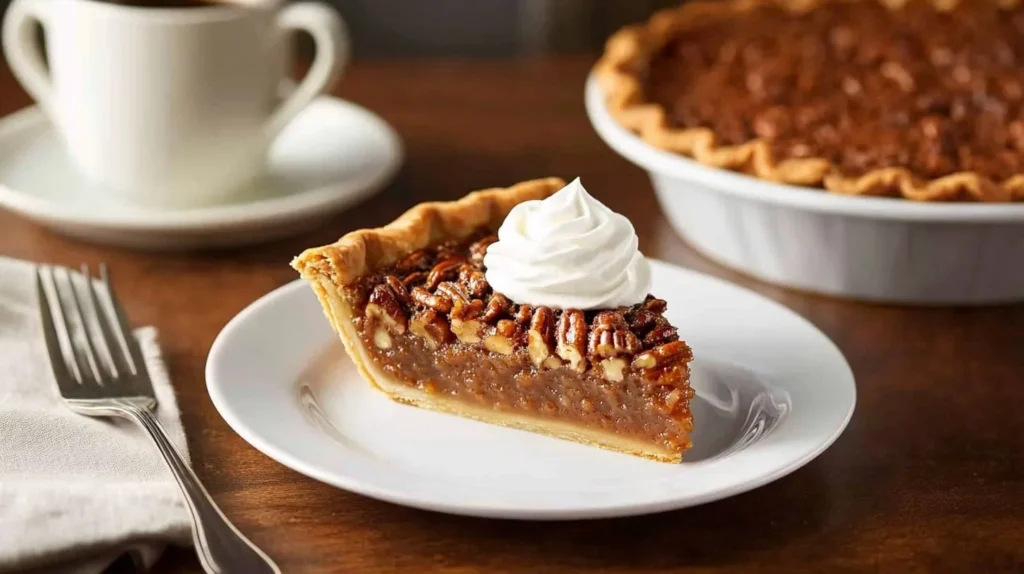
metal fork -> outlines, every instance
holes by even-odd
[[[130,419],[146,430],[154,441],[180,487],[191,514],[194,541],[198,556],[206,571],[212,574],[280,574],[280,570],[269,557],[243,536],[225,517],[175,447],[153,414],[158,404],[139,344],[131,334],[129,324],[111,288],[106,266],[101,263],[99,282],[92,278],[88,266],[83,264],[80,275],[65,268],[50,267],[48,274],[41,265],[37,270],[37,290],[43,329],[53,371],[63,398],[72,410],[83,415],[105,417],[115,416]]]

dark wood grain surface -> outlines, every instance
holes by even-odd
[[[1022,572],[1024,561],[1024,306],[965,309],[920,309],[861,304],[802,294],[756,282],[707,261],[674,235],[659,211],[646,175],[610,151],[590,129],[582,107],[582,88],[590,57],[523,62],[358,62],[345,79],[338,93],[381,113],[403,136],[409,159],[397,181],[379,196],[294,239],[256,247],[212,253],[166,254],[136,253],[75,242],[0,210],[0,255],[65,264],[108,262],[133,322],[158,326],[178,395],[196,471],[229,516],[290,573],[652,572]],[[207,351],[222,325],[254,299],[296,277],[286,263],[303,247],[324,243],[358,226],[383,224],[420,200],[455,198],[470,190],[546,175],[581,176],[593,194],[634,221],[644,253],[734,281],[789,306],[826,332],[846,354],[858,381],[858,407],[849,428],[827,452],[790,476],[744,495],[686,510],[638,518],[562,523],[535,523],[461,518],[409,509],[349,494],[297,474],[256,451],[230,430],[208,399],[203,376]],[[176,548],[165,557],[156,572],[201,572],[190,551]],[[0,76],[1,113],[9,113],[29,102],[7,73]]]

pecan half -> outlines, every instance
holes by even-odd
[[[428,308],[417,313],[411,319],[409,328],[412,333],[424,339],[430,349],[436,349],[442,344],[448,341],[452,333],[448,321],[444,316],[432,309]]]
[[[389,348],[393,345],[390,333],[396,333],[400,334],[405,332],[408,318],[400,305],[394,292],[385,284],[379,284],[374,289],[370,296],[364,312],[366,318],[368,322],[368,328],[373,330],[373,340],[375,345],[380,348]]]
[[[384,279],[389,288],[395,293],[399,301],[406,303],[409,301],[409,292],[404,283],[396,277],[392,275],[387,275]]]
[[[464,319],[474,319],[480,316],[484,310],[484,302],[478,299],[468,300],[458,299],[454,299],[454,303],[451,315],[453,318]]]
[[[404,333],[407,323],[407,318],[404,311],[399,303],[395,294],[384,283],[375,287],[370,296],[365,312],[366,316],[386,325],[392,331],[398,333]]]
[[[456,277],[458,273],[458,269],[464,262],[463,257],[450,257],[435,265],[428,274],[424,287],[429,290],[434,290],[442,281]]]
[[[613,345],[617,353],[621,355],[623,354],[632,355],[642,350],[642,344],[638,337],[627,329],[616,331],[613,338]]]
[[[477,298],[482,298],[486,296],[490,287],[485,275],[482,271],[473,268],[469,266],[464,266],[460,272],[460,281],[467,287],[470,296]]]
[[[396,269],[404,273],[425,269],[429,265],[430,255],[426,250],[418,250],[410,254],[396,264]]]
[[[481,321],[474,319],[458,319],[453,316],[450,324],[452,330],[460,341],[464,343],[479,343],[481,340],[481,334],[485,325]]]
[[[459,301],[468,301],[469,297],[463,288],[459,285],[450,281],[446,281],[439,284],[435,290],[436,294],[445,296],[454,302]]]
[[[507,319],[499,320],[495,329],[495,333],[484,339],[484,347],[493,352],[506,355],[511,355],[514,351],[514,338],[516,334],[516,327],[515,323]]]
[[[528,353],[534,365],[539,367],[544,364],[547,359],[551,357],[551,351],[554,340],[555,323],[553,311],[548,307],[538,307],[531,320],[528,335]]]
[[[488,247],[493,243],[497,241],[497,235],[490,235],[479,240],[470,245],[469,250],[471,260],[477,263],[481,263]]]
[[[407,287],[417,284],[423,283],[426,279],[427,273],[419,270],[414,272],[410,273],[403,278],[402,281]]]
[[[664,300],[656,298],[651,295],[648,295],[643,304],[644,308],[658,314],[663,314],[667,308],[667,302]]]
[[[606,358],[600,362],[602,373],[605,379],[614,382],[621,382],[624,378],[624,372],[627,365],[625,359],[616,357],[611,358]]]
[[[644,308],[640,308],[628,315],[628,324],[630,329],[640,337],[645,334],[656,326],[660,317],[657,313]]]
[[[677,329],[667,324],[656,328],[647,334],[643,340],[644,346],[649,347],[655,347],[670,342],[678,340]]]
[[[514,338],[517,330],[517,326],[515,322],[507,319],[498,320],[495,330],[495,332],[510,339]]]
[[[524,326],[529,324],[531,322],[533,314],[533,307],[529,305],[524,304],[517,309],[513,317],[516,324]]]
[[[421,287],[414,287],[410,292],[412,300],[419,304],[439,312],[444,313],[451,311],[453,304],[452,300],[443,295],[433,294]]]
[[[601,311],[595,315],[592,325],[595,328],[602,328],[618,330],[629,328],[622,314],[616,311]]]
[[[495,293],[487,303],[483,318],[487,323],[492,324],[498,319],[505,315],[511,309],[512,303],[507,297],[499,293]]]
[[[642,349],[641,342],[629,328],[622,312],[618,311],[603,311],[595,315],[588,340],[588,354],[593,357],[612,357],[628,354],[632,355]]]
[[[587,335],[587,325],[583,311],[574,309],[564,311],[558,320],[556,328],[557,345],[556,350],[558,355],[569,363],[570,367],[580,372],[585,371],[587,364],[584,355],[586,349]]]
[[[484,310],[484,302],[478,299],[467,301],[460,299],[456,299],[451,314],[451,327],[457,338],[464,343],[480,343],[484,323],[478,319]]]
[[[681,341],[676,341],[664,344],[636,356],[633,362],[634,368],[647,369],[656,367],[663,368],[682,361],[687,360],[692,357],[691,351],[687,345]]]

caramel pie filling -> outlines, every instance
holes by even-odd
[[[1024,63],[1024,8],[999,8],[995,2],[962,2],[947,12],[921,0],[911,0],[899,9],[888,9],[877,1],[842,2],[831,0],[805,12],[791,12],[770,3],[695,24],[665,46],[651,61],[646,78],[647,99],[664,107],[674,128],[711,128],[719,145],[738,145],[754,139],[767,141],[775,161],[812,157],[829,159],[844,176],[855,177],[880,168],[905,167],[918,177],[931,179],[971,170],[998,182],[1024,172],[1024,86],[1020,71]]]
[[[603,430],[680,453],[690,447],[688,436],[693,426],[689,403],[693,393],[689,385],[690,349],[664,317],[665,301],[649,297],[640,305],[600,311],[561,310],[517,304],[491,289],[484,276],[483,254],[495,237],[482,230],[469,241],[445,244],[413,253],[391,268],[366,276],[342,291],[357,312],[354,325],[373,361],[395,380],[429,393],[440,393],[467,404],[529,416],[563,421]]]

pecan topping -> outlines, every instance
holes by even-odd
[[[482,298],[486,296],[490,286],[486,280],[485,275],[482,271],[466,266],[460,272],[460,281],[465,284],[471,297]]]
[[[452,316],[451,321],[451,329],[459,340],[464,343],[479,343],[481,340],[481,335],[484,325],[481,321],[473,319],[460,319]]]
[[[426,273],[422,271],[418,271],[407,274],[402,280],[402,281],[406,287],[422,283],[426,280]]]
[[[669,342],[678,340],[677,329],[669,325],[665,325],[656,328],[646,335],[643,340],[644,346],[649,347],[657,346]]]
[[[477,343],[481,341],[481,334],[484,324],[478,319],[483,312],[484,306],[482,301],[478,299],[468,301],[461,299],[456,299],[451,314],[451,327],[458,339],[464,343]]]
[[[389,275],[384,278],[388,286],[394,293],[399,301],[405,303],[409,302],[409,294],[405,284],[396,277],[392,275]]]
[[[674,341],[654,348],[638,355],[634,358],[633,367],[641,369],[647,369],[655,367],[663,368],[684,360],[689,360],[692,356],[689,348],[683,341]]]
[[[584,354],[586,350],[587,334],[586,320],[582,311],[570,309],[563,312],[557,323],[557,354],[564,360],[569,362],[570,367],[578,371],[582,372],[587,366]]]
[[[484,305],[482,301],[478,299],[468,301],[461,299],[455,299],[454,307],[451,314],[453,318],[464,319],[473,319],[478,317],[483,313]]]
[[[525,304],[520,306],[513,316],[516,324],[524,326],[529,324],[531,322],[533,314],[533,307]]]
[[[630,331],[623,314],[620,312],[602,311],[595,316],[588,340],[588,354],[597,357],[612,357],[620,355],[633,354],[641,350],[642,346],[636,335]]]
[[[409,331],[424,340],[430,348],[456,343],[477,345],[496,354],[511,355],[521,351],[537,369],[569,368],[582,372],[591,367],[610,381],[622,381],[632,360],[637,368],[655,369],[650,376],[659,380],[671,344],[679,339],[676,332],[659,312],[665,310],[665,301],[649,296],[640,304],[590,312],[574,309],[559,311],[546,307],[515,303],[503,294],[492,292],[480,267],[465,256],[469,245],[452,243],[409,255],[400,264],[408,270],[399,272],[397,268],[370,277],[349,289],[354,301],[366,301],[360,327],[378,348],[393,348],[396,336]]]
[[[419,304],[439,312],[444,313],[451,311],[453,304],[451,299],[443,295],[437,294],[433,294],[421,287],[414,287],[410,292],[412,300]]]
[[[722,10],[722,17],[668,31],[653,19],[648,31],[668,36],[635,70],[626,71],[640,85],[642,97],[634,105],[656,105],[664,110],[666,127],[675,130],[702,129],[714,135],[713,148],[686,152],[710,163],[730,154],[721,148],[755,143],[775,165],[755,168],[756,175],[769,179],[789,178],[779,166],[789,159],[811,158],[826,165],[829,175],[807,175],[808,181],[788,181],[847,193],[897,195],[922,199],[1017,201],[1024,197],[1011,191],[1006,180],[1024,173],[1024,153],[1005,144],[1007,122],[1024,117],[1024,91],[1020,71],[1024,49],[1024,11],[1019,2],[998,0],[993,2],[811,2],[798,9],[768,1],[738,10]],[[981,181],[968,190],[952,188],[922,197],[924,185],[930,180],[964,172],[976,174]],[[949,144],[938,145],[935,138],[922,139],[913,126],[929,114],[936,117]],[[871,184],[860,177],[888,168],[904,168],[912,176]],[[678,16],[665,18],[668,23],[697,18],[702,8],[684,7]],[[740,154],[730,168],[750,171],[749,152]],[[856,180],[859,191],[850,190]]]
[[[643,304],[644,308],[658,314],[663,314],[667,309],[667,302],[661,299],[656,298],[648,294]]]
[[[454,302],[460,301],[462,302],[466,302],[470,299],[462,287],[455,283],[448,281],[446,281],[439,284],[436,289],[437,294],[445,296]]]
[[[537,309],[531,320],[528,335],[528,347],[529,355],[534,365],[540,367],[551,355],[551,351],[554,340],[554,314],[550,308],[542,306]]]
[[[404,333],[407,323],[407,316],[393,293],[386,285],[382,284],[374,288],[370,296],[365,312],[366,316],[377,319],[392,331],[398,333]]]
[[[488,323],[493,323],[498,319],[508,313],[512,306],[512,302],[505,296],[499,293],[495,293],[487,303],[483,318]]]
[[[429,290],[434,290],[443,280],[454,278],[458,273],[458,268],[463,264],[464,259],[460,257],[452,257],[442,261],[434,266],[429,273],[424,287]]]
[[[373,330],[373,339],[376,346],[380,348],[390,348],[393,342],[390,333],[400,334],[405,332],[407,325],[407,318],[394,293],[386,284],[380,284],[375,287],[370,296],[364,312],[368,324],[367,328]]]
[[[469,250],[471,261],[477,264],[481,264],[487,249],[491,244],[497,241],[497,235],[490,235],[470,245]]]
[[[614,382],[621,382],[624,378],[624,372],[627,365],[626,361],[621,358],[607,358],[600,362],[602,373],[605,379]]]
[[[610,311],[601,311],[596,314],[593,321],[593,327],[596,329],[621,330],[627,329],[628,327],[622,314],[618,312]]]
[[[516,323],[508,319],[498,320],[495,330],[496,333],[508,338],[511,339],[516,335],[517,327]]]
[[[657,325],[660,315],[647,309],[638,309],[635,313],[631,313],[628,317],[629,328],[639,336],[643,336]]]
[[[511,355],[514,351],[514,344],[511,338],[498,334],[488,336],[484,340],[484,346],[486,349],[495,353],[506,355]]]
[[[451,334],[449,323],[445,317],[433,309],[426,309],[413,316],[409,326],[410,332],[424,339],[430,348],[435,349],[448,340]]]
[[[396,264],[395,268],[399,271],[405,273],[420,270],[424,270],[429,264],[431,256],[426,250],[419,250],[410,254]]]

